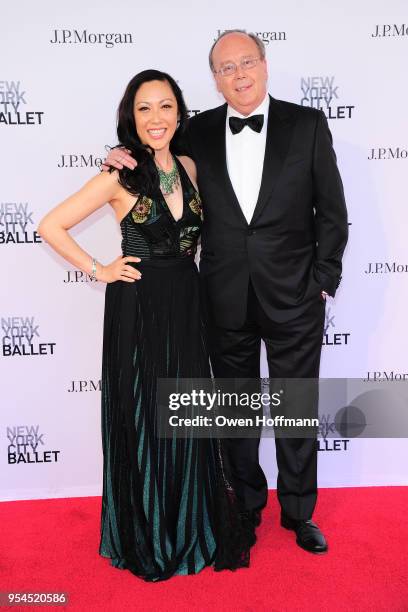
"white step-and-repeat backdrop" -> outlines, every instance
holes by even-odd
[[[345,257],[343,280],[335,300],[328,300],[321,373],[322,377],[408,378],[407,341],[408,264],[406,184],[408,160],[406,57],[408,46],[408,14],[405,0],[343,2],[258,0],[254,5],[243,0],[197,3],[109,1],[23,2],[4,4],[0,28],[0,246],[2,278],[0,308],[1,337],[0,500],[101,494],[102,463],[100,435],[100,384],[104,285],[93,281],[51,252],[34,230],[45,212],[77,189],[97,172],[106,144],[115,145],[115,113],[125,86],[133,75],[145,68],[157,68],[173,74],[183,89],[191,115],[221,103],[207,63],[208,50],[220,31],[237,27],[257,32],[266,45],[270,77],[269,89],[274,97],[323,109],[328,118],[345,187],[350,219],[350,238]],[[321,444],[319,455],[320,486],[407,484],[408,449],[405,439],[350,439],[338,437]],[[105,264],[120,254],[120,233],[109,205],[73,229],[74,239]],[[262,440],[262,461],[272,489],[276,480],[274,441]]]

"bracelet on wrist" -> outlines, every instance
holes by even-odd
[[[94,258],[92,258],[92,267],[90,277],[91,280],[97,280],[96,277],[96,268],[97,260]]]

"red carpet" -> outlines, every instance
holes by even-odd
[[[0,567],[0,591],[66,591],[69,595],[68,610],[118,610],[203,611],[214,610],[243,612],[272,611],[408,611],[408,487],[375,487],[365,488],[321,489],[315,519],[325,532],[330,548],[327,555],[317,556],[302,551],[294,544],[294,534],[278,526],[278,508],[275,492],[270,491],[270,502],[258,533],[258,542],[252,554],[251,568],[233,572],[214,573],[209,567],[196,576],[176,577],[168,581],[153,584],[145,583],[126,571],[112,568],[108,561],[98,556],[100,498],[78,498],[0,503],[1,546]],[[65,607],[46,606],[45,610],[61,610]],[[29,606],[0,609],[26,610]]]

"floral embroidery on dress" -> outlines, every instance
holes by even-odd
[[[201,199],[197,192],[194,193],[193,199],[189,202],[189,206],[190,208],[195,214],[200,216],[201,220],[203,220],[202,204]]]
[[[193,248],[197,241],[200,230],[199,226],[192,226],[188,227],[180,229],[180,252],[187,252],[189,255],[192,251],[191,250],[189,254],[189,250]]]
[[[135,205],[132,210],[131,214],[133,219],[135,223],[143,223],[147,218],[150,212],[152,206],[153,200],[145,196],[141,196],[143,197],[139,197]]]
[[[182,186],[183,200],[183,215],[177,222],[173,218],[163,194],[157,190],[153,195],[139,195],[123,224],[129,225],[129,233],[132,237],[132,248],[138,249],[144,258],[185,257],[194,257],[196,251],[203,218],[202,204],[200,196],[192,184],[182,166],[179,166]]]

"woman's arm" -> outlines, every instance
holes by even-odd
[[[89,181],[77,192],[52,209],[40,222],[37,231],[52,248],[74,266],[89,274],[92,269],[92,256],[82,249],[79,245],[70,235],[68,230],[83,220],[106,203],[117,199],[122,189],[118,183],[116,173],[102,173]],[[135,257],[128,257],[124,258],[120,256],[110,264],[106,266],[97,263],[96,270],[96,279],[105,282],[112,282],[116,280],[131,282],[140,278],[140,273],[131,266],[125,264],[131,261],[141,261]]]

